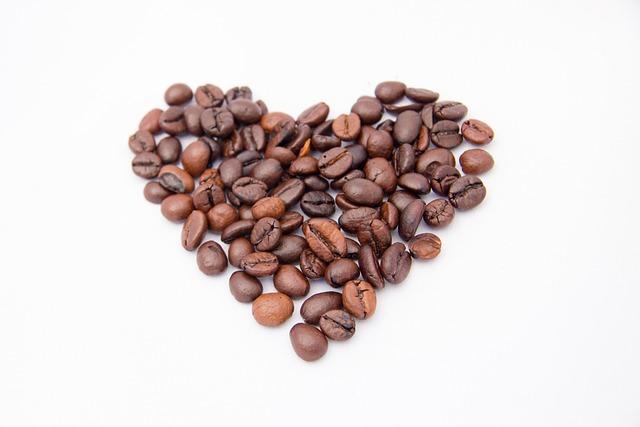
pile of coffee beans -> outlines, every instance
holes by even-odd
[[[478,175],[489,171],[494,163],[490,154],[481,148],[468,149],[459,158],[459,170],[451,150],[466,141],[480,147],[493,141],[493,130],[481,120],[465,119],[468,107],[457,101],[440,101],[438,93],[426,89],[407,87],[403,82],[387,81],[376,86],[374,96],[360,96],[349,112],[329,119],[330,108],[324,101],[310,106],[295,118],[283,112],[269,112],[263,100],[254,101],[249,87],[235,87],[225,92],[211,83],[200,86],[194,91],[182,82],[169,87],[164,95],[168,108],[150,110],[142,119],[137,130],[129,139],[134,174],[149,180],[143,190],[146,200],[161,205],[161,213],[170,221],[182,223],[181,243],[186,250],[196,252],[197,267],[207,276],[223,273],[229,264],[239,269],[230,276],[229,288],[236,301],[251,303],[254,320],[264,326],[280,326],[294,313],[294,300],[307,297],[314,281],[323,280],[338,291],[321,292],[308,297],[299,310],[304,321],[290,329],[290,340],[297,355],[308,362],[321,358],[327,351],[329,340],[344,341],[354,336],[357,321],[373,316],[377,308],[377,294],[387,283],[398,284],[408,276],[413,260],[431,260],[441,252],[441,239],[431,232],[417,233],[421,223],[433,230],[450,225],[457,211],[472,209],[484,200],[487,190]],[[265,292],[260,278],[272,276],[276,292]],[[227,249],[207,237],[216,233]],[[422,199],[431,193],[436,194],[427,203]],[[395,229],[401,241],[394,242]],[[336,207],[342,212],[335,221]]]

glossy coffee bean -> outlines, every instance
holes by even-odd
[[[242,164],[236,157],[232,157],[223,160],[218,167],[218,171],[221,179],[226,187],[230,189],[236,181],[242,177]]]
[[[202,140],[198,139],[187,146],[182,153],[181,160],[184,168],[191,176],[196,177],[201,175],[207,167],[210,161],[211,151],[209,145]]]
[[[167,110],[163,111],[159,118],[159,123],[161,130],[171,135],[177,135],[186,131],[186,123],[184,119],[184,108],[176,106],[170,106]]]
[[[207,168],[202,174],[199,179],[199,184],[207,184],[211,183],[221,188],[224,188],[224,184],[220,176],[218,169],[214,168]]]
[[[414,148],[409,144],[401,144],[395,151],[393,155],[393,166],[398,177],[406,173],[414,172],[416,160]]]
[[[423,217],[426,224],[432,227],[437,228],[445,227],[451,223],[455,216],[455,209],[449,200],[445,199],[435,199],[426,205],[424,215]]]
[[[264,293],[254,300],[252,306],[252,313],[256,321],[263,326],[279,326],[292,316],[294,306],[291,298],[284,294],[277,292],[275,293]]]
[[[236,271],[230,276],[229,283],[230,291],[234,298],[239,302],[247,303],[252,302],[261,295],[263,291],[263,287],[260,280],[242,271]]]
[[[382,201],[384,194],[383,189],[377,184],[367,179],[360,178],[356,178],[344,184],[343,189],[345,196],[351,201],[359,205],[372,206],[378,206]]]
[[[325,102],[320,102],[313,105],[306,109],[298,116],[297,121],[299,123],[308,125],[313,127],[318,125],[325,121],[329,113],[329,107]]]
[[[431,164],[436,162],[444,165],[455,166],[455,158],[452,153],[448,149],[440,148],[434,148],[426,151],[419,156],[416,163],[416,169],[415,171],[424,175],[426,174],[428,168]]]
[[[243,258],[254,251],[253,246],[247,238],[243,237],[240,237],[233,240],[230,244],[228,250],[229,263],[235,267],[240,267],[240,263]]]
[[[362,144],[365,146],[368,156],[371,158],[379,157],[387,159],[392,157],[394,144],[392,136],[389,132],[382,130],[374,130],[369,133],[367,138],[363,140]]]
[[[358,255],[358,263],[362,277],[366,281],[370,283],[377,288],[384,288],[384,281],[376,255],[373,249],[370,245],[362,245]]]
[[[221,106],[224,101],[224,93],[219,87],[212,84],[205,84],[197,88],[195,92],[195,100],[197,104],[203,108],[207,109]]]
[[[449,189],[453,183],[460,177],[459,171],[454,167],[447,165],[441,165],[436,167],[432,174],[431,181],[431,185],[434,192],[440,195],[448,196]]]
[[[369,207],[359,207],[357,208],[344,211],[338,220],[339,224],[344,230],[355,234],[361,227],[368,224],[373,220],[379,218],[379,210]]]
[[[163,164],[169,164],[177,162],[180,158],[182,147],[180,141],[176,138],[171,136],[162,139],[158,144],[157,149],[157,153],[162,160]]]
[[[422,260],[427,260],[435,258],[441,252],[441,241],[436,235],[429,233],[423,233],[415,236],[408,243],[409,251],[414,258]]]
[[[264,131],[259,124],[252,124],[254,125],[247,126],[240,129],[240,136],[242,140],[243,148],[249,151],[263,151],[266,145],[266,136]]]
[[[265,217],[258,220],[255,224],[250,235],[250,241],[258,251],[268,251],[274,248],[278,243],[282,234],[278,220],[270,217]]]
[[[337,190],[341,190],[345,183],[356,178],[364,178],[365,176],[363,171],[359,169],[353,169],[344,175],[339,178],[332,181],[330,185],[332,189]]]
[[[351,165],[352,170],[358,169],[363,166],[367,159],[367,153],[365,149],[362,145],[358,144],[353,144],[346,147],[347,151],[351,154],[352,158],[352,167]]]
[[[400,214],[400,212],[396,206],[392,202],[387,201],[382,203],[380,207],[380,218],[389,226],[390,230],[394,230],[398,226]]]
[[[259,121],[261,116],[261,110],[259,106],[255,103],[250,100],[241,98],[233,101],[228,104],[228,109],[233,115],[237,122],[246,124],[250,124],[255,123]]]
[[[379,219],[374,219],[368,223],[362,224],[357,232],[357,237],[359,242],[362,246],[369,245],[373,250],[377,258],[380,257],[384,251],[391,243],[391,234],[388,225],[383,221]]]
[[[184,170],[174,165],[165,165],[159,172],[159,183],[165,188],[175,193],[191,193],[194,189],[195,183],[191,175]]]
[[[319,322],[322,315],[328,311],[340,309],[342,308],[342,293],[331,291],[327,291],[316,294],[308,298],[302,305],[300,309],[300,314],[306,323],[317,325]]]
[[[310,248],[319,258],[325,262],[330,262],[337,258],[345,257],[346,253],[346,241],[338,226],[330,220],[317,218],[313,218],[303,224],[303,232]]]
[[[408,143],[412,143],[418,136],[422,122],[419,114],[415,111],[408,110],[410,111],[405,111],[399,114],[393,129],[393,136],[394,140],[401,144]]]
[[[187,194],[172,194],[164,199],[161,204],[161,212],[167,219],[174,222],[178,222],[186,219],[190,215],[194,208],[191,196]]]
[[[325,191],[329,189],[329,184],[327,180],[317,175],[312,175],[304,178],[303,180],[306,189],[313,191]]]
[[[427,89],[415,88],[407,88],[405,91],[405,95],[410,99],[414,101],[419,103],[426,104],[434,102],[439,98],[439,93]]]
[[[431,131],[431,141],[437,146],[442,148],[451,149],[456,147],[462,143],[462,136],[459,131],[459,127],[456,121],[448,120],[442,120],[435,123]]]
[[[335,211],[335,203],[333,198],[327,193],[323,191],[311,191],[304,194],[300,202],[300,206],[304,213],[311,217],[330,217]]]
[[[305,157],[300,157],[293,161],[288,170],[288,174],[296,176],[307,176],[316,174],[319,172],[318,165],[318,161],[315,157],[307,156],[303,156]]]
[[[360,250],[360,244],[354,240],[350,238],[346,238],[347,246],[347,253],[345,257],[349,259],[356,260],[358,259],[358,255]]]
[[[391,202],[401,213],[405,209],[408,204],[419,198],[412,193],[402,190],[400,190],[395,192],[389,197],[388,201]]]
[[[305,186],[304,182],[297,178],[291,178],[284,181],[274,188],[271,193],[271,196],[280,198],[285,204],[285,206],[288,210],[300,201],[305,192]]]
[[[326,354],[328,347],[327,339],[323,333],[313,326],[303,323],[295,324],[290,331],[290,340],[293,348],[297,355],[302,359],[309,362],[317,360]]]
[[[184,118],[185,122],[186,130],[189,134],[196,136],[201,136],[203,132],[200,122],[200,117],[204,109],[197,105],[190,105],[185,108],[184,113]]]
[[[470,149],[461,154],[459,161],[462,171],[466,174],[477,175],[490,171],[494,165],[494,160],[490,154],[484,150],[480,149]]]
[[[350,259],[344,258],[340,258],[329,263],[325,271],[324,277],[326,282],[331,286],[335,288],[341,287],[347,282],[358,278],[360,274],[359,268],[355,262]]]
[[[405,280],[411,268],[412,260],[410,253],[406,251],[406,247],[403,243],[397,242],[389,246],[382,255],[380,263],[380,269],[386,281],[390,283],[396,284]]]
[[[280,266],[275,274],[273,279],[276,290],[292,298],[299,298],[308,294],[310,287],[309,281],[299,269],[292,265],[285,264]]]
[[[234,117],[232,113],[228,109],[220,107],[210,108],[204,110],[200,118],[201,126],[205,134],[214,137],[226,137],[230,135],[235,128]]]
[[[257,201],[251,208],[251,212],[254,219],[258,220],[265,217],[270,217],[278,219],[285,213],[285,205],[283,201],[278,197],[266,197]]]
[[[156,148],[156,144],[155,139],[151,132],[146,130],[139,130],[129,137],[128,143],[130,150],[134,153],[138,154],[144,152],[153,152]]]
[[[401,212],[398,230],[400,237],[405,241],[410,239],[414,236],[419,225],[423,217],[425,207],[425,203],[419,199],[412,202]]]
[[[361,127],[361,121],[359,116],[353,112],[349,114],[341,114],[333,120],[332,127],[333,133],[340,139],[344,141],[353,141],[358,137]]]
[[[280,264],[290,264],[299,262],[302,253],[308,246],[306,241],[303,237],[296,235],[283,235],[280,239],[278,245],[270,251],[277,257]]]
[[[367,161],[364,167],[364,171],[366,178],[380,186],[386,194],[391,194],[396,189],[397,183],[397,179],[394,168],[388,160],[383,158],[377,157],[379,158],[374,158]]]
[[[356,324],[355,318],[349,313],[343,310],[338,309],[329,311],[322,315],[319,322],[319,325],[323,333],[330,339],[338,341],[344,341],[350,338],[355,334]]]
[[[465,175],[454,182],[449,189],[449,199],[455,208],[462,210],[467,210],[475,207],[483,201],[486,195],[486,189],[478,176],[470,175]]]
[[[192,196],[195,208],[205,213],[206,213],[216,205],[225,203],[225,195],[223,190],[212,182],[210,180],[209,182],[199,185],[193,193]]]
[[[260,122],[261,127],[268,133],[273,133],[282,128],[295,125],[295,120],[289,115],[285,113],[279,112],[269,112],[261,117]]]
[[[371,284],[362,280],[354,280],[345,284],[343,291],[343,305],[344,309],[353,315],[356,319],[365,319],[370,317],[375,313],[376,305],[377,304],[375,291]]]
[[[494,137],[494,133],[490,126],[483,122],[479,120],[473,119],[469,119],[464,122],[462,126],[462,134],[465,140],[466,140],[473,144],[480,145],[484,145],[490,143]]]
[[[230,243],[234,240],[239,237],[246,237],[250,236],[252,230],[256,222],[252,220],[237,220],[226,227],[222,230],[221,239],[224,243]]]
[[[199,246],[203,239],[208,227],[207,219],[205,214],[198,210],[194,210],[187,218],[183,226],[181,239],[182,245],[186,250],[191,251],[195,250]]]
[[[353,159],[350,152],[344,148],[340,147],[336,147],[324,152],[318,161],[318,168],[321,175],[326,178],[333,179],[342,175],[351,169]]]
[[[436,103],[434,107],[434,116],[439,120],[449,120],[458,121],[465,117],[467,113],[467,107],[460,102],[452,101],[442,101]]]
[[[141,152],[134,157],[131,164],[133,172],[138,176],[147,179],[155,178],[160,172],[162,165],[162,161],[157,154],[150,152]]]
[[[276,256],[268,252],[262,252],[254,252],[247,255],[241,260],[240,267],[249,274],[256,277],[260,277],[271,276],[277,271],[279,264]]]
[[[261,181],[270,188],[274,187],[280,180],[284,172],[280,163],[275,159],[265,159],[255,165],[250,174],[251,177]]]
[[[424,175],[417,173],[413,172],[409,172],[402,175],[398,178],[398,185],[403,188],[414,193],[419,194],[426,194],[430,191],[431,187],[428,179]]]
[[[200,271],[207,275],[213,275],[221,273],[227,269],[227,257],[221,246],[216,241],[206,241],[197,249],[197,264]]]
[[[419,112],[423,106],[421,103],[417,103],[413,102],[414,103],[396,104],[383,104],[386,111],[391,114],[400,114],[408,111]]]
[[[209,227],[212,231],[220,233],[227,227],[235,222],[239,219],[239,214],[237,209],[229,204],[224,202],[215,205],[210,209],[206,213]]]
[[[144,115],[139,124],[138,130],[147,131],[153,134],[158,133],[160,130],[159,120],[161,113],[162,115],[162,110],[158,108],[154,108]]]
[[[290,233],[298,229],[302,225],[304,218],[300,213],[293,211],[286,211],[279,219],[281,226],[282,232],[286,234]]]
[[[311,249],[306,249],[302,251],[300,258],[300,267],[303,273],[307,277],[310,279],[317,279],[322,278],[326,269],[326,263],[316,255]]]
[[[383,107],[381,103],[378,99],[373,97],[366,96],[361,98],[351,107],[351,112],[356,114],[360,117],[361,123],[366,124],[370,124],[378,122],[382,116],[383,112]]]
[[[264,182],[258,179],[249,177],[242,177],[236,181],[232,186],[232,192],[244,203],[251,204],[251,205],[260,199],[266,196],[268,187]]]
[[[167,190],[163,187],[156,181],[150,181],[145,185],[143,194],[144,194],[145,199],[152,203],[159,204],[167,197],[173,193]]]
[[[165,91],[164,98],[165,102],[169,105],[180,105],[185,103],[192,99],[193,93],[189,86],[183,83],[177,83],[172,85]]]
[[[395,102],[401,99],[405,95],[406,86],[404,83],[396,81],[386,81],[377,85],[375,89],[375,96],[382,102],[386,104]]]

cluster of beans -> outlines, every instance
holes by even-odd
[[[129,138],[129,148],[136,154],[132,162],[133,173],[148,180],[143,193],[149,202],[161,204],[161,213],[170,221],[183,223],[181,241],[185,250],[196,251],[197,265],[204,274],[215,275],[225,271],[229,263],[239,269],[230,276],[230,291],[237,301],[251,303],[253,315],[259,324],[272,327],[283,323],[294,313],[293,299],[307,297],[311,281],[322,279],[338,291],[319,292],[309,297],[299,309],[304,322],[294,325],[289,334],[294,351],[304,360],[316,360],[326,353],[329,339],[348,340],[355,332],[356,320],[371,317],[376,310],[376,293],[388,283],[401,283],[409,273],[413,259],[426,260],[435,258],[441,250],[441,241],[434,233],[416,233],[421,223],[434,230],[451,224],[457,210],[468,210],[481,203],[487,192],[478,175],[492,169],[494,159],[480,147],[467,150],[459,157],[460,171],[451,150],[466,141],[477,146],[492,142],[493,130],[481,120],[465,119],[467,108],[457,101],[439,101],[439,94],[430,90],[406,87],[402,82],[387,81],[377,85],[374,96],[361,96],[348,113],[329,119],[329,106],[322,102],[310,106],[295,118],[283,112],[269,112],[264,102],[254,100],[249,87],[236,87],[224,92],[216,85],[206,84],[193,91],[186,84],[174,84],[164,92],[168,108],[150,110],[140,122],[138,131]],[[272,276],[276,292],[263,292],[261,277]],[[217,242],[205,238],[209,232],[218,234],[227,251]],[[427,203],[421,199],[431,192],[437,195]],[[337,206],[342,211],[337,221],[332,219]],[[395,230],[404,243],[392,241]]]

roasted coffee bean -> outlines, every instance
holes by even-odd
[[[302,229],[310,249],[321,259],[326,262],[330,262],[337,258],[345,257],[346,253],[346,240],[336,223],[326,219],[313,218],[303,224]]]
[[[249,87],[245,86],[240,86],[238,87],[234,87],[228,90],[225,94],[225,99],[228,104],[235,100],[240,99],[252,100],[252,91]]]
[[[275,186],[280,180],[284,172],[279,162],[275,159],[264,159],[255,166],[251,171],[250,176],[264,183],[270,188]]]
[[[191,175],[184,170],[174,165],[164,165],[159,172],[159,183],[165,188],[175,193],[191,193],[194,189],[195,183]]]
[[[317,175],[312,175],[304,178],[303,180],[306,189],[314,191],[325,191],[329,189],[329,183],[323,178]]]
[[[145,199],[152,203],[159,204],[167,197],[173,193],[167,190],[163,187],[156,181],[151,181],[146,184],[143,192]]]
[[[259,106],[255,103],[250,100],[240,98],[242,99],[237,99],[229,103],[228,106],[229,111],[233,114],[234,118],[240,123],[249,124],[255,123],[259,121],[261,116],[261,110]]]
[[[235,239],[239,237],[245,237],[250,236],[252,230],[256,222],[252,220],[237,220],[226,227],[222,230],[221,239],[224,243],[230,243]]]
[[[284,294],[278,292],[274,293],[264,293],[254,300],[252,306],[252,313],[257,322],[264,326],[277,326],[283,323],[290,318],[293,313],[294,304],[291,298]]]
[[[331,286],[335,288],[341,287],[347,282],[358,278],[360,274],[359,268],[355,262],[350,259],[344,258],[340,258],[329,263],[325,271],[324,277],[326,282]]]
[[[240,129],[240,137],[241,137],[244,149],[250,151],[263,151],[266,145],[266,138],[265,133],[261,126],[257,124],[252,124],[254,125],[247,126]]]
[[[237,301],[245,303],[252,302],[261,295],[263,291],[263,287],[260,280],[242,271],[236,271],[230,276],[229,283],[229,287],[232,294]]]
[[[398,185],[403,188],[417,194],[426,194],[430,191],[431,187],[429,181],[424,175],[414,172],[410,172],[404,174],[398,178]]]
[[[258,277],[272,276],[277,270],[279,266],[277,257],[271,253],[259,251],[258,252],[254,252],[247,255],[240,261],[240,266],[244,271],[253,276]]]
[[[275,132],[284,127],[294,126],[295,120],[289,115],[285,113],[279,112],[269,112],[261,117],[260,122],[261,127],[267,132],[270,133]]]
[[[449,120],[441,120],[434,124],[433,128],[431,131],[431,141],[437,146],[442,148],[451,149],[456,147],[462,143],[462,136],[459,131],[459,127],[456,121]]]
[[[484,145],[490,143],[493,139],[494,133],[490,126],[483,122],[479,120],[475,119],[469,119],[464,122],[462,126],[462,134],[465,140],[466,140],[473,144],[480,145]]]
[[[381,103],[376,97],[362,96],[352,107],[350,112],[357,114],[363,124],[370,124],[378,122],[382,116],[383,112],[383,108]]]
[[[251,243],[246,237],[240,237],[233,240],[230,244],[228,249],[229,263],[235,267],[240,267],[240,263],[243,258],[254,251],[253,245]]]
[[[333,120],[332,127],[333,133],[339,138],[344,141],[351,141],[356,140],[360,132],[361,126],[361,119],[357,114],[351,113],[349,114],[341,114]]]
[[[357,319],[363,319],[371,317],[374,313],[376,308],[376,294],[374,289],[370,283],[362,280],[354,280],[346,283],[343,289],[343,307]]]
[[[393,136],[394,140],[401,144],[408,143],[412,143],[418,136],[422,122],[420,116],[416,111],[408,110],[399,114],[393,129]]]
[[[231,205],[235,207],[239,208],[243,206],[243,202],[231,191],[226,189],[225,194],[226,198]]]
[[[374,219],[366,223],[362,224],[357,231],[357,238],[361,245],[370,245],[377,257],[380,257],[384,251],[391,243],[391,234],[388,225],[383,221],[379,219]],[[422,219],[421,215],[418,220],[418,221]]]
[[[344,230],[355,234],[361,227],[368,224],[373,220],[379,218],[379,214],[378,210],[370,207],[361,207],[345,211],[338,219],[339,224]]]
[[[395,151],[393,158],[393,166],[398,177],[406,173],[414,172],[416,162],[414,148],[409,144],[401,144]]]
[[[346,147],[347,151],[351,154],[352,158],[352,167],[351,165],[352,170],[361,168],[365,163],[367,159],[367,153],[365,149],[362,145],[358,144],[353,144]]]
[[[315,327],[303,323],[295,324],[290,331],[290,339],[293,349],[300,358],[306,361],[311,362],[319,359],[326,354],[328,347],[327,339],[324,334]]]
[[[252,215],[254,219],[258,220],[265,217],[270,217],[278,219],[285,213],[285,204],[280,198],[276,197],[266,197],[257,201],[251,208]]]
[[[300,314],[306,323],[317,325],[319,322],[322,315],[328,311],[340,309],[342,308],[342,293],[331,291],[327,291],[316,294],[308,298],[302,305],[300,309]]]
[[[182,147],[180,142],[177,138],[173,137],[166,137],[161,140],[158,144],[156,153],[161,157],[163,164],[169,164],[177,162],[180,158],[182,151]]]
[[[268,187],[264,182],[258,179],[249,177],[242,177],[236,181],[232,186],[232,191],[243,203],[252,204],[258,200],[266,196]]]
[[[241,162],[242,166],[242,174],[245,176],[250,175],[252,171],[256,166],[262,162],[262,158],[259,152],[255,151],[242,151],[235,156]]]
[[[448,196],[449,189],[453,183],[460,177],[459,171],[454,167],[446,165],[440,165],[433,171],[431,181],[431,185],[434,192],[440,195]]]
[[[432,163],[437,162],[444,165],[455,166],[455,158],[452,153],[448,149],[440,148],[434,148],[426,151],[419,156],[416,165],[416,169],[415,171],[424,175],[425,175],[427,169]]]
[[[394,168],[388,160],[378,157],[379,158],[374,158],[367,161],[364,168],[365,175],[367,179],[374,182],[380,186],[386,194],[391,194],[396,189],[397,179]]]
[[[222,203],[216,204],[206,212],[209,228],[215,232],[222,232],[227,227],[235,222],[239,219],[239,214],[237,209],[229,204],[224,202]]]
[[[412,260],[410,253],[406,251],[406,247],[403,243],[397,242],[389,246],[382,255],[380,263],[380,269],[386,281],[390,283],[396,284],[405,280],[411,268]]]
[[[169,105],[180,105],[185,103],[191,100],[193,93],[189,86],[183,83],[177,83],[170,86],[165,92],[164,96],[165,102]]]
[[[466,174],[478,175],[486,172],[492,169],[494,161],[491,155],[483,149],[471,149],[464,152],[460,157],[459,162],[463,172]]]
[[[331,182],[331,188],[335,190],[341,190],[345,183],[356,178],[364,178],[364,172],[359,169],[355,169],[348,172],[340,178],[335,180]]]
[[[184,118],[184,108],[176,106],[171,106],[167,110],[163,111],[159,118],[159,123],[161,130],[171,135],[176,135],[182,133],[186,131],[186,124]]]
[[[203,132],[200,122],[200,117],[204,109],[197,105],[190,105],[185,108],[184,113],[184,118],[186,127],[186,131],[190,134],[196,136],[201,136]]]
[[[319,325],[324,334],[329,338],[338,341],[344,341],[352,337],[355,333],[356,323],[354,316],[343,310],[338,309],[336,310],[332,310],[327,312],[320,317]]]
[[[434,107],[434,116],[439,120],[449,120],[458,121],[465,117],[467,113],[467,107],[460,102],[452,101],[444,101],[440,102],[437,102]]]
[[[202,140],[198,139],[187,146],[183,152],[181,158],[182,163],[184,168],[191,176],[195,177],[200,176],[207,167],[209,163],[211,152],[209,145]]]
[[[158,176],[162,166],[162,160],[157,154],[150,152],[141,152],[134,157],[132,161],[132,170],[136,175],[146,179],[150,179]]]
[[[211,165],[216,160],[222,156],[223,156],[223,152],[221,144],[215,139],[211,137],[207,136],[203,136],[199,138],[209,145],[211,152],[210,159]]]
[[[407,103],[403,104],[383,104],[383,106],[388,113],[393,114],[400,114],[404,112],[410,111],[417,112],[421,111],[423,104],[419,103]]]
[[[345,257],[349,259],[356,260],[357,260],[360,249],[360,244],[354,240],[350,238],[345,238],[347,245],[347,252]]]
[[[395,192],[389,197],[388,201],[391,202],[401,213],[405,209],[407,205],[413,201],[419,198],[413,194],[402,190],[400,190]]]
[[[342,189],[343,189],[345,196],[351,201],[359,205],[372,206],[378,206],[382,201],[384,194],[382,187],[374,182],[367,179],[360,178],[356,178],[345,183]]]
[[[241,219],[255,220],[255,219],[251,211],[251,207],[250,207],[246,205],[241,205],[241,206],[237,208],[239,217]]]
[[[305,192],[305,184],[299,179],[295,178],[291,178],[284,181],[273,189],[271,193],[272,196],[280,198],[284,202],[287,209],[292,207],[300,201]]]
[[[187,218],[183,226],[181,240],[183,246],[186,250],[191,251],[195,250],[199,246],[203,239],[208,227],[207,219],[205,214],[198,210],[194,210]]]
[[[292,211],[288,211],[283,214],[279,219],[281,226],[282,232],[286,234],[294,231],[298,229],[302,225],[304,218],[300,213]]]
[[[387,201],[382,204],[380,208],[380,218],[389,226],[390,230],[394,230],[398,225],[399,221],[400,213],[397,207],[391,202]]]
[[[368,156],[372,158],[379,157],[387,159],[391,158],[393,151],[393,138],[387,131],[381,130],[373,130],[370,134],[366,142],[366,146],[365,146]]]
[[[227,257],[221,246],[216,241],[206,241],[197,249],[197,264],[200,271],[207,275],[213,275],[221,273],[227,269]]]
[[[417,259],[424,260],[434,259],[440,253],[441,247],[441,242],[437,235],[429,233],[423,233],[415,236],[408,242],[409,250],[412,256]]]
[[[369,245],[362,245],[358,255],[358,263],[362,277],[376,288],[384,288],[384,279],[381,273],[377,258],[373,248]]]
[[[311,191],[304,194],[300,202],[300,206],[304,213],[311,217],[330,217],[335,211],[335,203],[333,198],[328,193],[321,191]]]
[[[401,238],[406,241],[414,236],[423,216],[425,208],[425,204],[422,200],[418,199],[407,205],[400,215],[400,219],[398,227],[398,231]]]
[[[424,105],[420,113],[421,118],[424,126],[425,127],[429,130],[431,130],[434,124],[434,115],[433,113],[435,104],[431,103]]]
[[[426,205],[424,215],[424,220],[430,227],[439,228],[446,226],[451,223],[455,216],[455,210],[452,204],[446,199],[435,199]]]
[[[418,153],[421,153],[427,150],[430,144],[431,139],[430,132],[425,126],[422,126],[421,125],[417,140],[413,144],[414,151]]]
[[[278,220],[274,218],[265,217],[258,220],[253,227],[250,237],[251,243],[255,246],[258,251],[268,251],[274,248],[278,243],[282,234]]]
[[[311,126],[316,126],[320,124],[325,121],[329,113],[329,106],[323,102],[319,102],[306,109],[298,116],[297,121],[298,123],[305,124]]]
[[[327,131],[328,134],[314,132],[311,139],[311,146],[316,150],[322,152],[326,151],[332,148],[339,147],[341,144],[341,140],[336,136],[331,133],[331,126],[334,121],[328,121],[329,127]],[[322,129],[321,124],[316,130],[319,128]]]
[[[299,269],[291,265],[286,264],[280,266],[275,274],[273,279],[276,290],[292,298],[299,298],[308,294],[310,287],[309,281],[308,280]]]
[[[305,157],[300,157],[293,161],[288,170],[288,174],[296,176],[306,176],[316,174],[319,172],[318,163],[318,159],[311,156],[303,156]]]
[[[147,113],[145,115],[140,121],[138,129],[142,131],[147,131],[153,134],[158,133],[160,130],[159,119],[162,113],[162,110],[158,108],[154,108]]]
[[[462,210],[467,210],[475,207],[483,201],[486,195],[486,189],[478,176],[470,175],[465,175],[454,182],[449,189],[448,197],[455,208]]]
[[[212,84],[206,84],[197,88],[195,94],[195,100],[197,104],[203,108],[212,108],[221,106],[224,100],[224,94],[222,90],[218,87]]]
[[[303,250],[307,249],[307,242],[303,237],[296,235],[282,235],[277,246],[270,251],[278,258],[280,264],[284,264],[297,263],[300,259]]]
[[[326,263],[319,258],[313,251],[309,249],[305,249],[301,254],[300,259],[300,266],[303,273],[310,279],[317,279],[322,278],[326,269]]]
[[[407,88],[405,91],[405,95],[410,99],[417,102],[425,104],[435,102],[439,98],[439,94],[430,90],[418,88]]]
[[[340,193],[336,195],[336,199],[335,200],[336,204],[340,209],[344,211],[357,208],[361,206],[352,202],[346,197],[344,193]]]
[[[215,137],[225,137],[230,135],[235,128],[234,117],[232,113],[228,109],[221,107],[214,108],[209,108],[204,110],[200,118],[202,130],[208,135]]]
[[[322,155],[318,161],[318,168],[321,175],[326,178],[332,179],[340,176],[347,172],[351,168],[353,159],[351,153],[344,148],[340,147],[336,147],[329,150],[322,154]]]
[[[222,138],[220,142],[222,154],[225,158],[235,156],[241,153],[244,147],[243,141],[239,132],[235,129],[233,129],[228,136]]]
[[[161,213],[169,220],[175,222],[181,221],[187,218],[194,209],[191,195],[186,194],[172,194],[164,199],[161,204]]]
[[[377,130],[383,130],[389,132],[391,135],[393,132],[393,128],[395,124],[395,121],[391,119],[386,119],[378,124],[376,127]]]
[[[406,86],[404,83],[396,81],[386,81],[377,85],[375,89],[375,95],[381,102],[386,103],[392,103],[397,101],[401,99],[405,94]]]
[[[131,151],[137,154],[144,152],[152,152],[156,150],[156,144],[155,139],[151,132],[144,130],[139,130],[129,137],[128,144]]]
[[[233,158],[228,158],[222,161],[219,166],[218,169],[220,177],[224,184],[227,188],[231,188],[236,181],[242,177],[242,164],[237,158],[231,157]]]

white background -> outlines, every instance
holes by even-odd
[[[640,249],[638,185],[640,70],[640,3],[636,1],[510,1],[276,2],[155,2],[2,2],[0,9],[0,143],[2,152],[0,219],[0,425],[9,427],[330,425],[527,426],[640,426]],[[248,305],[237,303],[228,292],[227,275],[211,278],[197,271],[194,254],[185,252],[179,243],[180,227],[167,222],[142,196],[143,181],[131,174],[127,139],[146,110],[162,105],[162,92],[170,83],[248,85],[272,109],[294,114],[322,99],[332,106],[332,116],[348,110],[359,95],[372,93],[377,81],[395,79],[441,92],[442,98],[464,101],[472,116],[489,122],[497,133],[489,149],[497,161],[494,170],[483,177],[489,192],[484,205],[458,216],[450,228],[442,231],[443,253],[432,263],[416,263],[407,282],[381,291],[376,316],[360,324],[352,341],[331,345],[325,358],[311,365],[297,358],[289,345],[288,330],[299,317],[274,330],[258,326]],[[316,283],[313,292],[327,289]]]

